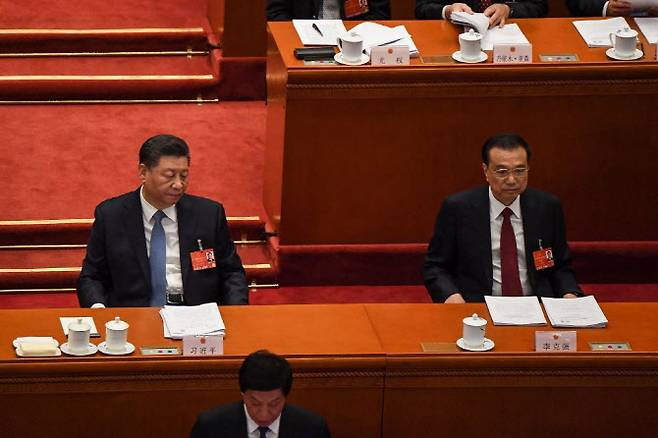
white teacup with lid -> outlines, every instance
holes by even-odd
[[[106,337],[105,344],[108,351],[117,352],[122,352],[126,350],[127,344],[127,337],[129,325],[127,322],[121,320],[119,316],[115,316],[114,320],[109,321],[105,324],[106,330]]]
[[[618,57],[623,58],[629,58],[634,56],[636,50],[638,33],[636,30],[626,27],[609,34],[610,40],[614,50],[614,54]]]
[[[337,44],[341,52],[342,57],[345,62],[358,63],[361,59],[363,48],[363,38],[357,32],[345,32],[337,37]]]
[[[479,348],[483,347],[485,340],[485,333],[487,322],[488,321],[475,313],[471,316],[463,319],[463,339],[464,345],[468,348]]]
[[[472,29],[468,29],[470,30],[459,35],[460,52],[462,59],[469,61],[473,61],[479,59],[481,55],[481,47],[482,35]]]
[[[77,321],[70,323],[68,327],[68,349],[73,353],[83,354],[89,352],[90,325],[81,318],[78,318]]]

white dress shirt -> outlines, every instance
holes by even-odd
[[[247,426],[248,438],[260,438],[260,433],[258,429],[259,425],[251,418],[247,410],[246,405],[242,404],[244,409],[247,421]],[[267,438],[277,438],[279,435],[279,429],[281,414],[268,426],[269,429],[266,433]]]
[[[340,19],[341,7],[341,3],[339,3],[339,0],[322,0],[321,5],[318,16],[319,19]]]
[[[516,241],[517,255],[520,279],[521,284],[524,295],[532,295],[532,289],[530,285],[528,276],[525,250],[523,226],[519,196],[513,201],[511,205],[506,206],[495,198],[489,187],[491,245],[493,269],[493,282],[492,295],[498,296],[502,295],[502,278],[500,248],[500,236],[502,227],[503,217],[502,212],[507,207],[511,209],[513,213],[510,218]]]
[[[166,276],[167,288],[179,288],[182,292],[182,273],[180,259],[180,254],[178,230],[176,205],[173,205],[163,210],[166,216],[161,221],[164,230],[166,243]],[[146,201],[143,195],[143,186],[140,190],[140,198],[142,207],[144,232],[146,242],[147,254],[150,258],[150,241],[154,223],[153,217],[158,210]]]

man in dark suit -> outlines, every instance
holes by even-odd
[[[282,21],[296,19],[338,19],[361,20],[386,20],[390,19],[390,13],[389,0],[273,0],[267,0],[267,16],[269,21]]]
[[[483,171],[489,186],[472,189],[446,198],[439,213],[423,269],[424,283],[434,302],[459,303],[484,300],[484,295],[532,295],[552,297],[575,297],[581,293],[570,264],[570,256],[566,238],[564,218],[560,202],[555,196],[527,187],[531,151],[526,141],[516,134],[501,134],[487,140],[482,149]]]
[[[239,383],[243,401],[217,407],[199,415],[191,433],[191,438],[208,438],[212,437],[233,438],[292,438],[330,438],[328,425],[322,417],[285,402],[291,389],[293,376],[292,371],[286,359],[263,349],[249,355],[242,364],[239,373]]]
[[[489,28],[497,25],[503,26],[508,18],[531,18],[544,17],[548,12],[548,4],[547,0],[522,0],[516,1],[488,0],[467,0],[463,3],[454,3],[449,0],[416,0],[415,14],[417,19],[450,19],[450,15],[454,12],[465,12],[469,13],[480,12],[489,17]]]
[[[146,140],[139,152],[139,173],[142,184],[138,190],[102,202],[95,210],[95,219],[77,288],[80,305],[84,307],[127,306],[161,306],[165,304],[183,304],[194,305],[209,302],[224,304],[248,304],[248,292],[245,273],[231,238],[222,204],[207,199],[185,194],[188,181],[190,155],[188,146],[183,140],[171,135],[158,135]]]

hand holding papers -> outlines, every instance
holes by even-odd
[[[528,44],[529,42],[517,24],[508,24],[502,27],[496,27],[489,29],[489,18],[482,13],[470,14],[463,12],[453,12],[450,18],[452,23],[465,26],[465,29],[470,28],[474,29],[483,36],[482,43],[482,50],[492,50],[495,44]]]
[[[495,325],[545,325],[546,321],[537,297],[535,296],[512,297],[494,296],[485,296],[485,300],[490,314]]]
[[[593,328],[606,327],[608,322],[593,295],[584,297],[568,299],[542,298],[543,304],[550,321],[554,327],[562,327]]]
[[[160,310],[160,314],[163,320],[164,334],[165,338],[178,339],[182,339],[186,335],[200,335],[225,334],[225,326],[216,303],[207,303],[196,306],[166,306]]]

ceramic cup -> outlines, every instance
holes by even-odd
[[[360,61],[363,49],[363,38],[355,32],[346,32],[338,36],[337,41],[338,46],[341,51],[343,60],[347,62],[358,62]]]
[[[634,29],[624,28],[624,29],[620,29],[616,32],[609,35],[612,46],[613,46],[615,55],[622,58],[631,58],[635,53],[638,33]]]
[[[471,316],[463,319],[463,338],[465,346],[471,348],[478,348],[484,346],[485,331],[487,323],[487,320],[478,316],[476,313]]]
[[[89,349],[90,329],[90,325],[80,318],[75,322],[68,325],[68,346],[71,352],[76,353],[86,353]]]
[[[129,324],[122,320],[117,316],[113,321],[109,321],[105,324],[106,330],[106,346],[109,351],[116,351],[114,352],[124,351],[126,347]]]
[[[481,51],[481,47],[482,35],[472,29],[459,35],[459,40],[461,57],[465,60],[471,61],[479,59]]]

